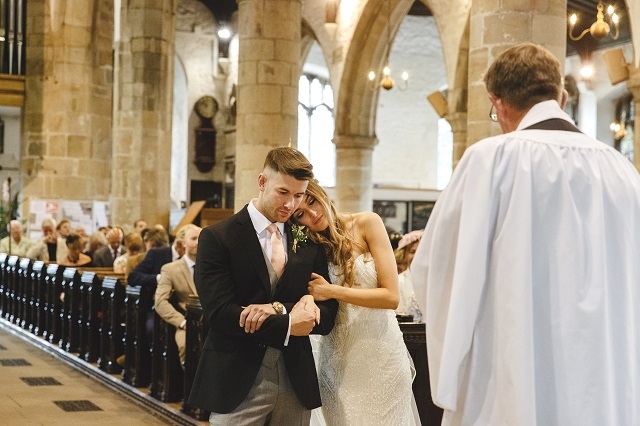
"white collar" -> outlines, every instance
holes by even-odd
[[[180,257],[179,253],[177,252],[175,248],[175,244],[173,244],[172,246],[171,244],[172,260],[173,261],[178,260]]]
[[[250,216],[252,223],[257,234],[263,233],[272,222],[268,219],[255,207],[254,202],[258,199],[254,199],[249,202],[248,208],[248,212]],[[280,229],[281,235],[284,235],[284,223],[276,222],[276,226]]]
[[[189,257],[185,252],[185,254],[182,258],[186,263],[190,271],[192,268],[195,264],[195,262],[189,258]]]
[[[573,124],[573,119],[561,109],[557,101],[553,100],[547,100],[536,104],[532,107],[529,110],[520,122],[516,129],[517,130],[521,130],[532,125],[551,118],[559,118],[567,121]]]

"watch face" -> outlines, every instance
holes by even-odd
[[[214,116],[217,111],[217,103],[213,97],[209,96],[203,96],[196,102],[195,109],[196,113],[201,117],[206,119],[210,119],[214,117]]]

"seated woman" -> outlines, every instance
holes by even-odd
[[[91,266],[92,259],[87,255],[82,253],[84,247],[81,238],[78,234],[72,233],[66,237],[66,244],[68,251],[67,255],[63,258],[57,261],[58,265],[75,267],[84,266]]]
[[[93,254],[101,248],[108,244],[107,240],[103,232],[97,231],[90,235],[88,245],[83,252],[90,257],[93,258]]]
[[[125,236],[124,241],[126,252],[115,259],[113,264],[114,272],[117,273],[123,273],[127,275],[130,270],[128,268],[129,260],[136,259],[138,263],[141,261],[144,255],[144,243],[141,235],[136,232],[131,232]]]
[[[395,314],[402,315],[408,315],[412,316],[414,322],[422,322],[422,312],[417,302],[414,288],[410,272],[410,266],[421,238],[425,230],[416,230],[405,234],[398,243],[398,247],[395,251],[395,257],[398,265],[404,265],[404,270],[398,275],[399,304]]]

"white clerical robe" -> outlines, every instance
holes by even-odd
[[[445,191],[441,192],[411,267],[416,294],[426,289],[426,297],[421,299],[426,325],[431,391],[434,402],[445,410],[443,424],[480,425],[640,425],[640,230],[640,177],[632,164],[617,151],[585,135],[567,131],[521,130],[530,125],[554,117],[570,120],[554,100],[534,105],[514,132],[483,140],[467,149]]]

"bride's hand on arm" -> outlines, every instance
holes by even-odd
[[[311,276],[311,280],[308,285],[308,289],[311,296],[313,296],[314,300],[320,301],[324,301],[330,299],[335,298],[332,291],[336,287],[327,282],[325,278],[318,274],[312,272]]]

